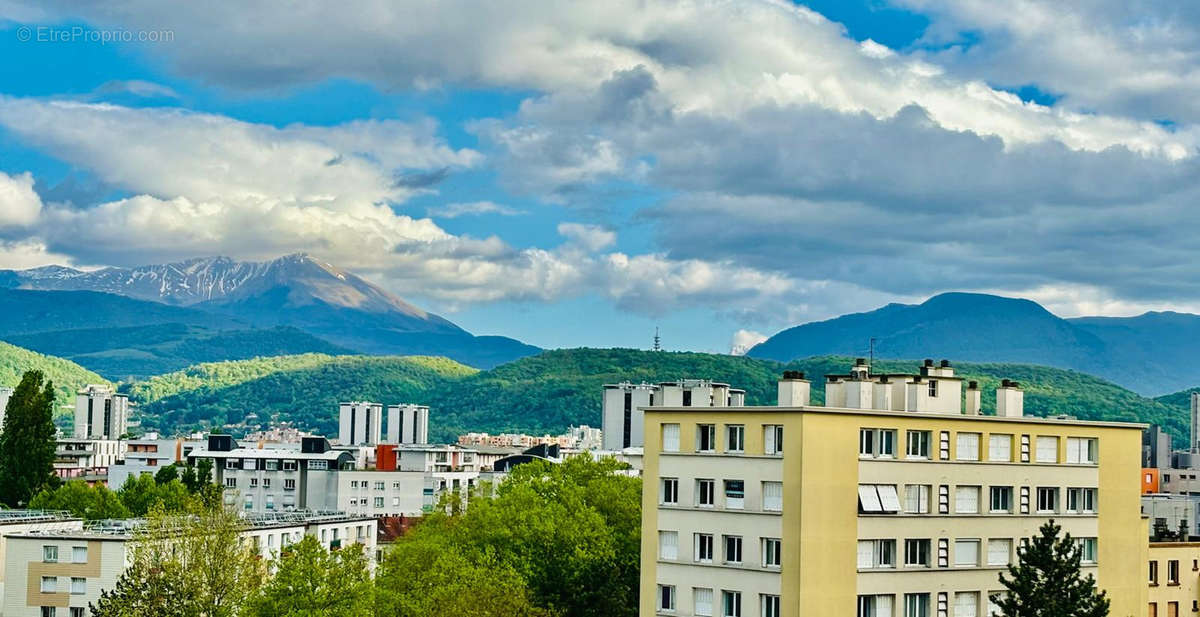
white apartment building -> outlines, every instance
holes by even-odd
[[[57,441],[55,460],[53,464],[55,474],[64,479],[86,479],[90,481],[106,480],[109,469],[124,458],[127,442],[120,440],[110,439],[63,438]]]
[[[653,384],[625,382],[605,385],[602,403],[602,441],[604,450],[614,451],[642,447],[644,442],[643,430],[644,408],[661,406],[712,407],[743,406],[745,399],[745,391],[725,384],[705,379],[683,379],[678,381]]]
[[[423,471],[393,471],[361,470],[357,471],[340,471],[337,475],[337,509],[352,514],[379,517],[420,516],[425,509],[426,504],[425,493],[430,476]]]
[[[186,461],[188,456],[195,450],[204,449],[206,445],[205,441],[193,439],[159,439],[155,433],[142,437],[125,441],[124,460],[116,462],[108,467],[108,486],[114,490],[123,486],[127,479],[132,476],[156,474],[161,468]]]
[[[0,565],[6,557],[7,544],[5,540],[5,535],[43,530],[77,530],[82,529],[83,521],[72,517],[68,512],[62,511],[30,510],[0,510]],[[0,598],[3,598],[5,578],[0,570]],[[22,580],[18,584],[23,589],[26,582]]]
[[[429,407],[413,404],[387,405],[386,427],[385,431],[384,405],[372,402],[343,402],[339,406],[339,428],[338,445],[343,446],[373,446],[381,443],[400,444],[428,444]]]
[[[83,617],[88,615],[88,605],[98,599],[103,591],[113,587],[128,564],[129,552],[143,521],[132,519],[124,521],[103,521],[73,528],[35,528],[5,534],[4,576],[7,580],[22,581],[21,585],[7,585],[3,592],[3,616],[8,617]],[[247,527],[243,533],[264,560],[274,560],[286,546],[298,542],[306,535],[316,537],[326,549],[336,549],[355,543],[362,543],[372,568],[376,554],[377,521],[372,518],[336,512],[295,512],[246,517]]]
[[[78,391],[75,404],[74,425],[74,437],[78,439],[119,439],[126,434],[128,427],[128,397],[123,394],[117,394],[111,386],[92,384]]]
[[[194,465],[203,459],[213,460],[214,482],[225,487],[225,502],[247,512],[267,513],[280,511],[303,510],[334,511],[337,504],[337,473],[344,468],[353,468],[353,457],[349,452],[332,449],[324,437],[304,438],[299,449],[241,447],[229,435],[211,435],[204,449],[192,451],[187,460]]]
[[[427,444],[430,411],[428,406],[413,404],[388,405],[387,428],[387,443],[407,445]]]

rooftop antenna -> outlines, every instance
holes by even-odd
[[[652,350],[657,352],[662,350],[661,343],[661,339],[659,331],[659,327],[656,326],[655,333],[653,340],[653,345]]]

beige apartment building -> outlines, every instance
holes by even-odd
[[[1016,546],[1052,517],[1081,544],[1086,568],[1112,598],[1112,615],[1145,615],[1146,525],[1139,512],[1141,425],[1026,417],[1020,385],[1005,381],[996,393],[998,416],[980,416],[981,393],[975,384],[964,384],[947,361],[935,366],[930,360],[914,374],[875,374],[860,360],[847,375],[827,375],[826,406],[812,406],[803,374],[788,373],[779,385],[779,407],[655,407],[645,409],[642,575],[640,615],[799,617],[803,615],[878,617],[974,617],[991,614],[990,595],[999,591],[998,573],[1015,558]]]

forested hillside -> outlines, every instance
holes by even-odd
[[[823,374],[846,372],[852,358],[831,356],[808,358],[787,363],[714,354],[655,352],[620,349],[575,349],[548,352],[479,372],[445,359],[421,357],[331,357],[316,354],[204,365],[136,384],[129,388],[134,400],[143,401],[144,423],[167,431],[239,423],[249,412],[261,419],[287,420],[332,435],[339,400],[374,400],[385,403],[414,402],[433,406],[431,436],[443,441],[466,430],[558,432],[573,424],[600,425],[601,385],[625,380],[657,382],[689,377],[712,378],[747,390],[747,404],[775,404],[776,380],[783,370],[803,370],[814,380],[814,402],[823,401]],[[1092,376],[1073,371],[1021,364],[955,363],[959,375],[982,382],[985,414],[995,409],[993,391],[1003,377],[1020,381],[1025,389],[1027,414],[1037,415],[1067,414],[1083,419],[1158,422],[1179,435],[1186,429],[1186,413]],[[876,371],[914,372],[919,362],[889,360],[876,362]]]
[[[57,394],[56,407],[74,406],[75,390],[87,384],[109,383],[101,376],[65,359],[44,355],[0,341],[0,386],[16,387],[24,372],[30,370],[41,370],[54,383]],[[57,415],[60,419],[70,414],[59,408]]]

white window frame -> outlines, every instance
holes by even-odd
[[[1000,434],[994,433],[989,435],[988,462],[1012,462],[1012,449],[1014,436],[1011,434]],[[996,447],[1000,444],[1004,444],[1000,447]]]
[[[989,512],[994,514],[1005,513],[1011,513],[1013,506],[1013,487],[1009,486],[991,486],[989,489]],[[996,508],[996,494],[1001,494],[1005,495],[1006,507],[1000,508]]]
[[[745,426],[741,424],[725,425],[726,440],[725,449],[726,453],[744,453],[745,449]]]
[[[696,480],[696,488],[695,499],[697,507],[704,508],[715,508],[715,497],[716,479],[701,478]],[[708,503],[703,502],[705,487],[708,487]]]
[[[980,450],[981,434],[970,432],[958,432],[956,436],[956,447],[955,458],[959,461],[980,461]]]
[[[1098,442],[1096,438],[1075,437],[1067,437],[1067,458],[1066,462],[1070,464],[1076,464],[1093,465],[1097,463],[1098,446]]]
[[[905,485],[905,512],[912,514],[928,514],[930,511],[930,501],[932,489],[931,485],[914,484]],[[914,494],[916,503],[914,505]]]
[[[43,545],[43,557],[42,559],[43,563],[58,563],[58,546],[54,545]]]
[[[657,611],[671,613],[675,611],[677,599],[675,591],[676,589],[674,585],[668,585],[658,584]]]
[[[906,430],[906,452],[905,456],[907,459],[922,460],[931,460],[932,432],[925,430]]]
[[[715,539],[713,534],[709,533],[694,533],[694,550],[693,554],[695,563],[700,563],[709,564],[714,562],[715,548]],[[705,557],[703,549],[705,544],[707,545],[707,557]]]
[[[762,484],[762,510],[774,512],[782,511],[783,501],[783,483],[776,481],[764,481]]]
[[[980,505],[981,487],[977,485],[964,485],[955,487],[955,512],[959,514],[980,514]]]
[[[40,581],[40,593],[57,593],[57,576],[41,576]]]
[[[678,505],[679,487],[679,479],[672,477],[663,477],[660,483],[660,505]]]
[[[764,425],[764,454],[777,456],[783,454],[783,425]]]
[[[1060,504],[1059,487],[1037,487],[1035,491],[1035,512],[1039,514],[1054,513],[1058,511]],[[1052,508],[1048,509],[1043,507],[1043,493],[1052,496],[1053,501]]]
[[[87,579],[83,577],[71,577],[70,586],[70,594],[75,595],[85,595],[87,592]]]
[[[680,425],[677,423],[664,423],[662,426],[662,450],[665,452],[680,452]]]
[[[954,567],[978,567],[980,563],[981,540],[976,538],[962,538],[954,540]],[[966,556],[973,553],[973,560],[966,559]]]
[[[986,566],[1006,566],[1010,564],[1012,559],[1012,538],[990,538],[988,544],[986,562]],[[1002,550],[1003,556],[1001,561],[1000,556]]]
[[[1040,463],[1058,463],[1059,447],[1059,438],[1055,436],[1038,435],[1036,439],[1035,456],[1035,462]]]
[[[659,560],[665,560],[674,561],[678,560],[678,532],[669,530],[660,530],[658,533],[659,547]]]
[[[765,537],[760,540],[762,560],[761,561],[762,567],[770,569],[777,569],[781,567],[782,558],[781,554],[782,546],[782,542],[780,538],[773,538]]]
[[[712,588],[693,588],[693,613],[698,617],[711,617],[713,613],[714,592]]]

